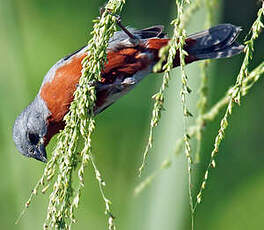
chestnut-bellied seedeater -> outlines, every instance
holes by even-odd
[[[27,106],[23,112],[16,119],[13,129],[13,139],[18,150],[24,155],[44,162],[48,161],[45,148],[54,135],[64,128],[65,124],[63,119],[69,110],[70,105],[73,100],[73,96],[81,76],[82,64],[82,60],[86,57],[87,45],[72,54],[61,59],[48,71],[44,79],[37,95],[31,104]],[[109,40],[109,44],[107,50],[107,60],[101,72],[101,80],[95,83],[96,95],[96,101],[94,109],[95,115],[101,112],[131,90],[145,77],[152,72],[153,66],[160,60],[159,51],[162,47],[166,46],[170,40],[163,31],[163,26],[154,26],[147,28],[138,30],[124,27],[119,21],[119,24],[122,30],[114,33],[113,37]],[[184,50],[189,54],[185,56],[186,65],[195,61],[208,59],[227,58],[238,54],[242,52],[244,47],[235,41],[241,30],[240,28],[230,24],[221,24],[204,31],[188,36],[185,42]],[[180,60],[177,53],[174,60],[174,67],[179,66]]]

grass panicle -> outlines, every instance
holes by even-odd
[[[160,59],[158,63],[154,66],[153,71],[156,72],[160,72],[160,71],[164,72],[163,79],[161,86],[158,93],[154,94],[152,98],[154,99],[154,103],[150,125],[150,130],[148,139],[146,147],[143,156],[143,160],[141,165],[139,169],[139,175],[141,175],[145,165],[147,156],[148,156],[149,152],[152,147],[153,139],[153,130],[159,123],[161,117],[161,113],[164,108],[164,100],[166,89],[167,89],[170,77],[170,72],[173,68],[173,61],[178,51],[182,59],[186,53],[182,48],[184,46],[186,34],[184,28],[183,12],[183,8],[185,3],[189,3],[189,1],[185,0],[183,1],[176,1],[178,12],[177,18],[172,21],[171,23],[174,27],[173,35],[168,45],[162,48],[159,53]],[[186,107],[185,112],[186,114],[190,114]],[[190,89],[186,86],[185,90],[189,91]]]
[[[149,136],[147,144],[145,150],[142,163],[139,169],[139,175],[141,175],[146,162],[146,158],[152,146],[153,140],[153,128],[157,126],[160,120],[161,112],[164,107],[164,96],[170,77],[170,71],[172,70],[175,57],[178,53],[180,59],[181,77],[182,86],[180,94],[183,109],[184,121],[184,142],[185,152],[187,160],[189,187],[189,193],[190,207],[192,215],[192,226],[193,224],[193,212],[194,210],[192,194],[192,177],[191,173],[192,169],[192,163],[191,150],[190,137],[187,132],[187,124],[186,118],[192,116],[192,115],[187,106],[186,101],[186,97],[191,91],[188,85],[187,80],[187,76],[184,69],[185,63],[185,56],[188,55],[184,48],[186,36],[185,23],[188,19],[188,15],[184,17],[184,6],[191,3],[189,0],[183,0],[179,1],[176,1],[177,13],[177,18],[170,23],[174,26],[173,35],[168,45],[160,50],[160,61],[156,65],[153,70],[155,72],[164,71],[163,81],[160,89],[158,93],[153,96],[154,101],[154,105],[152,113]],[[194,11],[199,7],[199,4],[194,4],[190,6],[189,14]],[[145,186],[143,182],[138,188],[137,186],[135,193],[139,193]],[[146,184],[150,183],[157,173],[147,178]],[[166,168],[165,166],[160,168]],[[167,161],[168,163],[171,161]]]
[[[191,90],[188,85],[188,79],[186,73],[184,69],[185,65],[185,58],[188,54],[184,49],[185,41],[187,36],[186,34],[184,22],[184,13],[183,11],[184,7],[184,3],[190,3],[182,1],[183,2],[176,2],[178,12],[178,16],[174,23],[174,33],[178,33],[177,37],[176,42],[178,41],[179,46],[177,47],[178,49],[180,59],[181,79],[182,85],[180,93],[183,112],[184,118],[184,135],[183,139],[184,145],[184,150],[186,157],[187,161],[188,183],[188,187],[189,203],[191,214],[191,225],[193,230],[194,224],[194,208],[192,190],[192,164],[193,162],[191,152],[191,148],[190,137],[188,133],[187,126],[187,117],[193,117],[187,106],[186,98],[189,93],[191,93]]]
[[[202,139],[202,132],[204,125],[208,122],[214,121],[219,114],[221,110],[227,106],[225,114],[221,121],[220,128],[216,137],[214,146],[208,166],[203,178],[200,189],[197,194],[195,202],[192,202],[191,177],[191,157],[188,162],[189,182],[189,198],[192,214],[192,229],[194,228],[193,223],[193,216],[196,210],[197,206],[202,200],[202,193],[206,187],[210,168],[216,168],[215,156],[224,137],[224,133],[228,125],[228,120],[232,112],[232,108],[236,103],[239,105],[242,96],[246,96],[249,91],[259,79],[260,77],[264,76],[264,62],[250,72],[249,71],[249,65],[253,57],[254,49],[254,42],[259,36],[263,28],[264,2],[262,2],[262,5],[258,12],[257,17],[251,28],[251,36],[249,40],[245,42],[245,57],[243,62],[235,84],[232,88],[228,90],[225,96],[221,99],[211,108],[207,110],[208,87],[207,82],[208,77],[207,68],[209,63],[207,60],[201,64],[201,76],[200,97],[198,103],[198,108],[199,114],[195,121],[194,125],[189,127],[185,130],[185,134],[183,138],[177,140],[176,145],[175,155],[179,154],[185,145],[185,153],[187,153],[187,160],[188,158],[189,144],[188,140],[195,136],[198,142],[197,152],[199,152]],[[172,164],[172,160],[173,156],[171,154],[162,162],[160,167],[138,185],[135,189],[135,194],[138,194],[143,191],[145,187],[149,185],[163,170],[169,168]],[[213,10],[218,0],[212,1],[204,0],[207,11],[207,16],[206,27],[209,27],[212,23]],[[201,6],[201,2],[198,0],[191,3],[189,7],[185,10],[188,12],[194,12]],[[182,77],[182,82],[185,83],[185,76],[183,72]],[[185,23],[191,13],[190,13],[185,16]],[[181,61],[181,69],[185,65]],[[182,98],[183,106],[184,108],[184,98]],[[187,91],[185,87],[181,90]],[[163,167],[165,161],[166,167]]]
[[[101,79],[101,70],[106,60],[106,51],[109,39],[116,30],[116,17],[111,15],[120,12],[125,2],[124,0],[109,0],[105,7],[105,10],[99,19],[94,20],[94,25],[92,33],[92,39],[88,42],[87,57],[82,60],[82,74],[77,88],[74,94],[74,99],[71,104],[69,112],[64,118],[66,125],[63,131],[60,132],[57,145],[50,160],[45,167],[43,175],[35,187],[29,199],[26,203],[26,207],[29,206],[33,198],[42,187],[42,192],[46,192],[49,187],[52,187],[47,212],[47,216],[42,229],[71,229],[72,223],[77,222],[74,215],[76,207],[78,208],[82,188],[84,187],[84,176],[86,165],[90,162],[94,170],[96,179],[97,179],[102,197],[105,203],[105,212],[108,216],[108,229],[115,229],[114,219],[111,213],[111,202],[106,198],[103,188],[105,184],[100,173],[95,164],[92,153],[91,137],[95,129],[95,124],[93,112],[96,98],[95,91],[95,82]],[[73,173],[77,169],[79,181],[73,187]],[[79,144],[82,139],[84,143],[82,149],[77,153]]]
[[[165,71],[162,84],[160,88],[159,92],[153,95],[154,103],[152,114],[152,118],[150,124],[150,130],[149,135],[148,142],[145,149],[143,160],[143,162],[139,170],[140,174],[145,164],[146,157],[150,150],[152,146],[153,138],[153,129],[158,125],[161,115],[162,110],[164,109],[163,105],[164,101],[164,95],[169,82],[170,77],[169,73],[171,69],[167,71],[165,70],[166,65],[163,66],[164,61],[166,61],[170,44],[159,51],[160,61],[154,66],[153,71],[158,72],[162,70]],[[200,9],[203,4],[203,0],[195,0],[186,5],[184,13],[181,17],[182,26],[186,27],[190,21],[191,16]],[[150,176],[153,180],[157,175],[159,175],[158,171],[162,171],[163,167],[158,168],[154,173],[145,179],[148,181]],[[143,190],[137,188],[138,186],[142,187],[146,187],[144,180],[137,186],[135,190],[135,194],[137,194]],[[176,154],[180,152],[183,146],[183,141],[179,141],[177,145]],[[171,160],[167,159],[165,160],[171,163]],[[176,38],[174,42],[178,40]],[[173,44],[173,42],[170,43]]]
[[[258,12],[257,18],[254,22],[251,28],[251,35],[250,39],[245,42],[245,56],[239,73],[235,84],[229,91],[229,97],[226,111],[220,123],[220,127],[217,135],[215,139],[214,147],[211,153],[211,157],[201,185],[200,190],[197,195],[196,206],[202,201],[202,194],[207,184],[209,173],[210,168],[215,168],[216,164],[215,158],[219,150],[220,145],[223,141],[225,132],[229,124],[229,120],[232,113],[233,108],[236,102],[239,106],[241,102],[241,95],[245,94],[245,83],[243,83],[249,76],[249,64],[253,57],[254,49],[254,42],[258,37],[264,27],[263,23],[264,13],[264,1],[261,7]]]

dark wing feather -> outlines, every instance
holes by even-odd
[[[242,52],[245,47],[236,42],[238,36],[241,31],[241,28],[230,24],[220,24],[209,29],[189,36],[186,41],[190,40],[194,41],[190,46],[186,45],[186,50],[189,54],[194,56],[200,60],[205,59],[226,58],[238,54]]]

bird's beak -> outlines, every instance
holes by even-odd
[[[47,156],[45,147],[43,142],[40,142],[37,147],[36,150],[36,152],[34,156],[35,159],[45,163],[47,162]]]

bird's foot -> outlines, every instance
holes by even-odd
[[[124,33],[128,35],[129,39],[130,42],[136,46],[139,44],[139,39],[134,35],[122,24],[122,20],[120,15],[114,14],[113,15],[110,9],[107,9],[104,7],[100,9],[100,13],[101,15],[107,10],[110,14],[116,18],[116,23]]]

